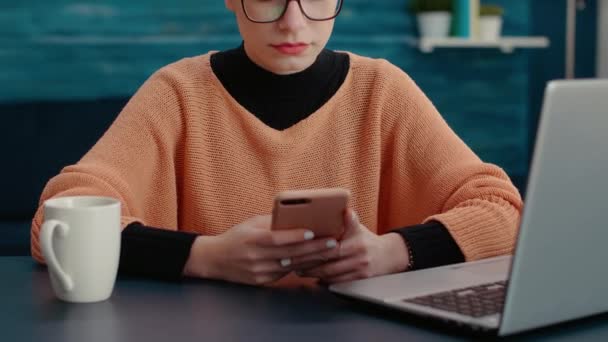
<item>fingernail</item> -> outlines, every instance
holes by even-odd
[[[337,245],[337,241],[332,239],[326,242],[326,246],[328,249],[332,249],[336,247]]]
[[[282,267],[286,267],[290,265],[291,263],[291,259],[289,258],[285,258],[280,260],[280,263]]]
[[[304,239],[307,240],[312,240],[314,237],[314,233],[311,231],[306,231],[304,235]]]

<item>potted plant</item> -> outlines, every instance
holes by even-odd
[[[479,33],[479,38],[482,40],[497,40],[500,38],[502,29],[503,21],[503,15],[504,11],[502,7],[495,5],[484,4],[480,6]]]
[[[419,32],[422,37],[446,37],[449,35],[450,31],[452,16],[452,0],[410,0],[410,10],[416,15]]]

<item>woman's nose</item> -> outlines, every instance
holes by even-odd
[[[288,1],[287,7],[284,14],[278,23],[280,28],[284,30],[296,30],[300,28],[306,24],[307,19],[301,9],[297,1]]]

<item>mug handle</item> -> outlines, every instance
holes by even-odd
[[[54,273],[57,277],[61,285],[65,291],[69,292],[73,290],[74,284],[72,279],[61,267],[56,257],[52,243],[53,236],[56,229],[59,237],[65,237],[70,227],[66,223],[56,220],[49,220],[44,222],[41,228],[40,235],[41,249],[48,266]]]

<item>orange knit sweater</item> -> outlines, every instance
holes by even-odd
[[[384,60],[372,59],[350,54],[351,66],[344,83],[329,101],[306,119],[283,131],[270,128],[237,103],[222,86],[210,68],[210,54],[182,60],[161,69],[145,82],[97,144],[76,164],[65,168],[46,185],[39,204],[52,197],[95,194],[118,198],[122,203],[122,227],[138,220],[146,225],[209,235],[220,234],[253,215],[271,213],[274,195],[282,190],[333,187],[349,188],[353,195],[351,205],[359,214],[364,225],[378,234],[397,228],[437,219],[446,226],[468,260],[510,253],[514,245],[522,204],[520,196],[504,172],[496,166],[484,163],[456,136],[415,83],[401,70]],[[42,205],[33,219],[31,234],[31,252],[36,260],[43,262],[39,242],[39,232],[43,216]]]

